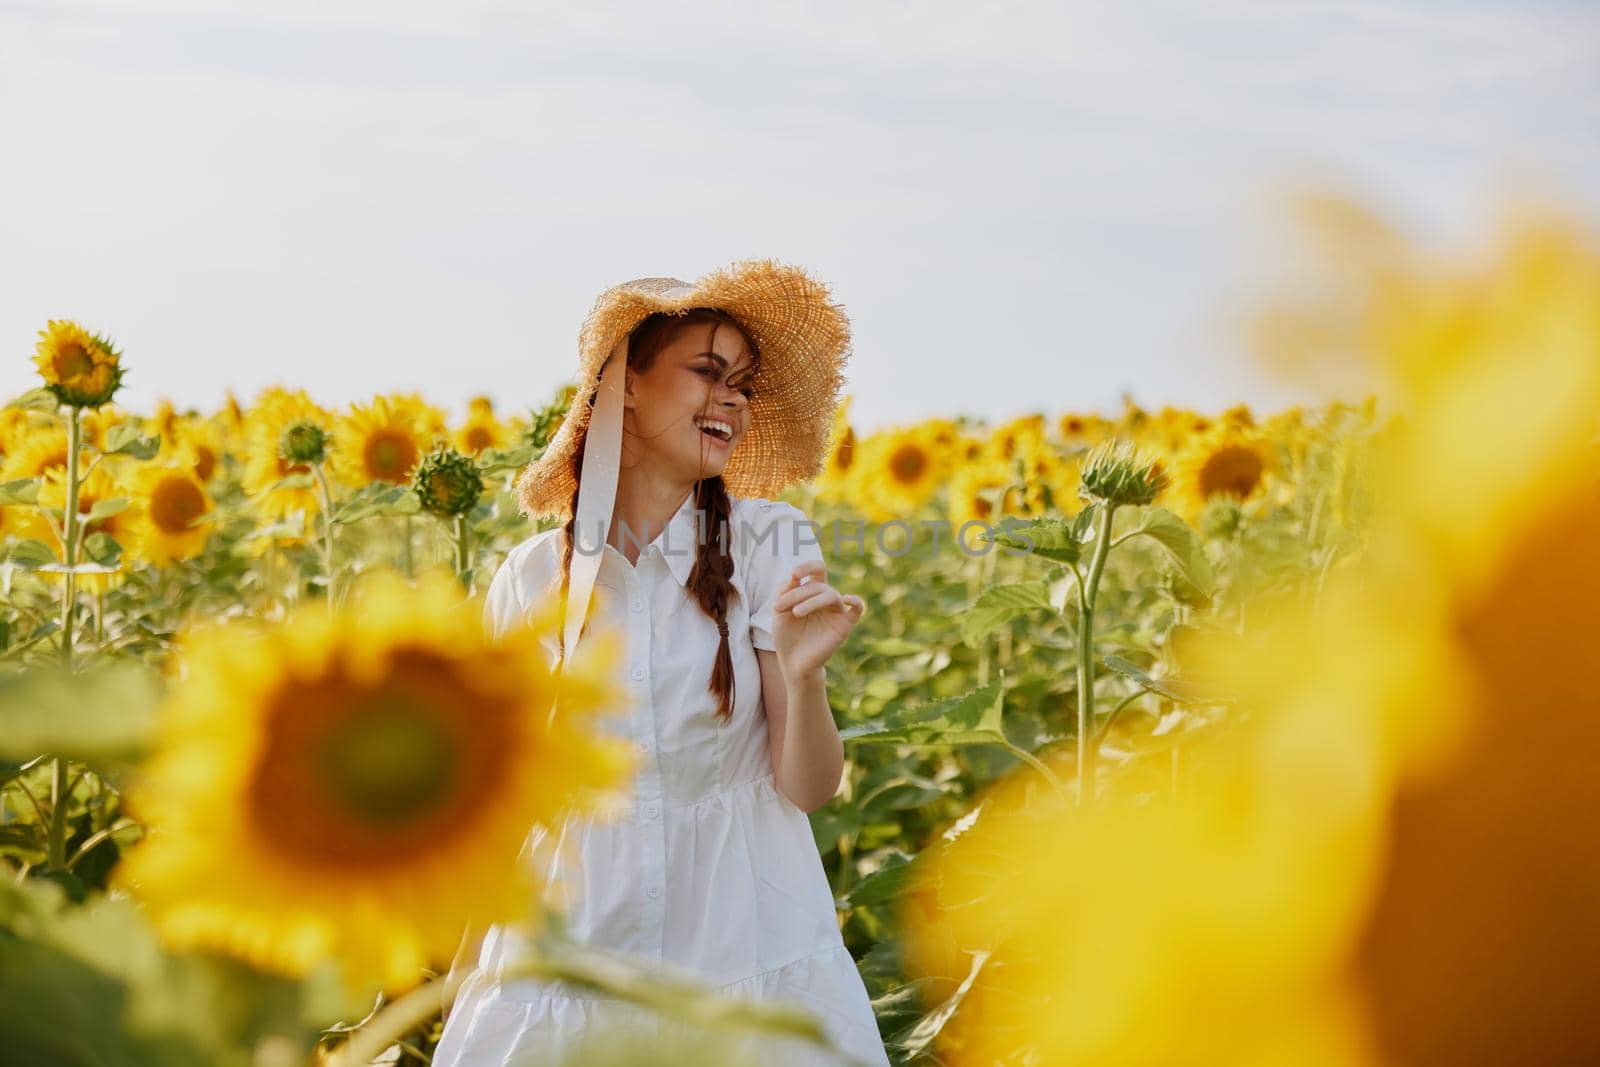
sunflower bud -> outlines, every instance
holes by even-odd
[[[1166,485],[1167,476],[1158,469],[1156,461],[1139,453],[1132,444],[1124,440],[1112,439],[1098,445],[1084,458],[1079,495],[1086,501],[1117,505],[1143,505],[1151,503]]]
[[[534,412],[531,424],[527,432],[527,440],[536,448],[542,449],[546,447],[566,416],[576,395],[576,385],[570,384],[563,386],[552,403]]]
[[[412,487],[418,496],[424,510],[441,517],[451,517],[468,513],[477,503],[483,493],[484,483],[475,463],[468,457],[452,449],[440,449],[424,457],[413,474]]]
[[[85,330],[76,323],[68,320],[51,320],[40,334],[34,360],[46,387],[61,403],[78,408],[98,408],[111,401],[120,385],[124,371],[119,365],[120,355],[108,340]]]
[[[296,464],[321,462],[325,457],[330,437],[322,428],[311,422],[296,422],[285,429],[280,436],[278,447],[279,455],[286,461]]]

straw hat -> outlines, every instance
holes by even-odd
[[[730,493],[742,497],[770,496],[819,473],[825,463],[835,414],[845,380],[842,371],[849,357],[850,326],[842,307],[830,302],[828,288],[799,268],[754,258],[714,271],[691,285],[675,278],[641,278],[606,289],[597,299],[579,334],[579,382],[570,409],[542,456],[523,471],[515,484],[522,514],[565,522],[572,517],[572,489],[579,487],[575,538],[563,632],[569,657],[581,637],[615,501],[620,465],[623,395],[628,372],[628,340],[632,330],[652,312],[681,314],[694,307],[714,307],[730,315],[750,337],[759,353],[748,426],[721,475]],[[574,483],[572,462],[580,441],[585,445],[580,480]]]
[[[579,334],[579,381],[571,407],[543,455],[524,470],[515,484],[521,512],[529,516],[564,522],[571,517],[573,455],[589,428],[594,408],[584,399],[596,394],[607,359],[619,350],[625,363],[627,335],[652,312],[681,313],[692,307],[714,307],[731,315],[751,338],[760,353],[748,428],[727,463],[722,476],[731,494],[742,497],[774,496],[789,486],[816,476],[825,464],[834,415],[845,381],[842,370],[850,355],[850,324],[841,306],[830,302],[828,288],[801,269],[766,259],[741,261],[706,275],[691,285],[675,278],[641,278],[613,286],[599,295]],[[591,436],[585,455],[598,443]]]

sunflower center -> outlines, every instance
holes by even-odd
[[[473,693],[470,684],[439,654],[415,648],[394,649],[387,675],[372,683],[351,679],[337,662],[325,675],[293,680],[273,696],[261,753],[252,776],[249,800],[254,830],[290,861],[312,867],[344,869],[370,876],[372,869],[402,867],[414,862],[418,850],[436,850],[472,831],[505,788],[504,776],[519,743],[518,705]]]
[[[1206,459],[1200,473],[1200,486],[1203,496],[1208,497],[1214,494],[1227,494],[1242,500],[1250,496],[1261,482],[1264,466],[1262,459],[1255,450],[1245,446],[1233,445],[1220,448]]]
[[[379,429],[368,436],[363,452],[366,469],[372,479],[398,483],[403,482],[417,461],[419,454],[416,444],[410,435],[401,430]]]
[[[853,460],[855,440],[853,429],[847,426],[844,431],[835,458],[836,468],[841,471],[849,469]]]
[[[201,445],[196,447],[196,460],[195,469],[196,477],[202,482],[208,482],[216,466],[216,454],[207,446]]]
[[[474,425],[467,430],[464,436],[464,442],[469,453],[476,455],[493,443],[492,435],[486,427],[479,425]]]
[[[94,370],[94,361],[87,349],[80,342],[68,340],[62,343],[55,354],[54,364],[58,378],[64,381],[92,374]]]
[[[905,445],[896,449],[891,456],[888,467],[895,480],[903,484],[913,484],[919,480],[929,465],[927,454],[921,447],[914,445]]]
[[[180,476],[171,476],[160,479],[151,495],[149,511],[152,523],[165,533],[174,534],[188,532],[196,519],[204,513],[205,505],[204,498],[197,484],[189,478]]]
[[[452,791],[458,770],[453,736],[439,720],[437,713],[404,692],[377,692],[334,724],[323,738],[317,754],[320,773],[335,801],[357,819],[368,824],[405,823],[436,807]]]

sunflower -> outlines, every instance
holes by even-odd
[[[1101,416],[1090,414],[1069,413],[1061,415],[1056,426],[1057,433],[1063,444],[1070,448],[1076,449],[1094,445],[1110,434],[1109,424]]]
[[[124,423],[131,422],[143,428],[144,420],[132,413],[115,405],[107,404],[97,409],[84,411],[81,416],[81,440],[103,451],[107,448],[108,435],[113,428]]]
[[[1242,505],[1263,496],[1278,465],[1271,442],[1254,430],[1224,423],[1190,443],[1173,461],[1173,491],[1167,495],[1174,508],[1191,522],[1197,521],[1208,500],[1219,495]]]
[[[374,482],[385,482],[397,485],[407,484],[415,466],[441,436],[449,437],[442,412],[413,394],[396,394],[376,397],[367,405],[356,404],[335,422],[332,466],[342,484],[350,488],[362,488]]]
[[[166,428],[162,430],[163,450],[184,450],[195,457],[194,473],[198,481],[207,485],[219,469],[224,446],[220,431],[213,421],[188,415],[177,415],[168,421]]]
[[[131,506],[114,514],[95,519],[83,529],[83,543],[96,534],[105,534],[117,542],[124,550],[122,569],[114,572],[78,574],[75,585],[92,594],[102,594],[126,579],[128,550],[138,539],[138,528]],[[127,478],[125,466],[101,462],[93,468],[79,486],[77,505],[81,524],[98,502],[120,498],[132,500],[134,490]],[[17,508],[18,513],[24,516],[18,524],[17,536],[38,540],[54,548],[59,562],[65,562],[59,539],[44,515],[34,508]],[[38,505],[63,509],[66,505],[66,471],[56,466],[42,476],[38,497]],[[47,581],[61,582],[65,576],[62,572],[40,571],[40,575]],[[79,563],[92,562],[80,549]]]
[[[196,556],[204,549],[212,528],[209,518],[212,508],[212,499],[194,474],[195,459],[193,453],[179,453],[171,462],[145,464],[133,474],[134,526],[137,535],[132,554],[150,563],[159,565]]]
[[[0,463],[15,450],[17,444],[28,436],[39,426],[56,424],[56,418],[23,408],[0,407]]]
[[[456,450],[468,456],[476,457],[486,450],[505,449],[515,440],[508,426],[495,415],[491,404],[487,397],[474,397],[469,403],[468,417],[452,436]]]
[[[620,648],[613,634],[599,633],[576,653],[563,676],[553,676],[544,644],[559,622],[552,603],[494,641],[486,637],[478,598],[465,599],[449,572],[430,569],[413,586],[388,570],[369,573],[331,617],[324,602],[304,605],[277,627],[242,620],[185,631],[178,636],[183,673],[161,710],[156,751],[129,802],[151,831],[113,872],[113,879],[142,899],[169,945],[230,951],[264,970],[300,976],[328,961],[340,961],[348,989],[398,992],[417,983],[425,966],[443,971],[469,924],[523,918],[538,897],[517,854],[532,825],[554,825],[575,809],[616,809],[635,764],[630,748],[599,730],[599,719],[626,705],[626,693],[614,677]]]
[[[979,539],[982,528],[962,529],[970,523],[979,523],[992,528],[998,528],[1000,518],[994,503],[994,491],[1008,483],[1005,472],[992,463],[958,466],[952,473],[947,489],[946,517],[958,549],[974,555],[980,555],[993,548]]]
[[[848,411],[855,398],[851,395],[844,398],[835,410],[828,454],[823,470],[816,478],[814,484],[819,500],[838,503],[849,500],[851,480],[854,476],[854,463],[856,456],[856,435],[848,419]]]
[[[55,468],[66,469],[68,453],[68,432],[55,418],[40,421],[18,424],[14,429],[0,473],[0,482],[40,478],[48,471]],[[86,469],[91,456],[86,448],[80,451],[80,470]]]
[[[938,445],[931,434],[919,426],[875,433],[858,446],[860,471],[854,484],[856,507],[873,522],[906,519],[931,499],[945,479],[949,464],[949,450]]]
[[[991,432],[986,443],[986,454],[992,459],[1008,466],[1025,450],[1036,447],[1045,441],[1045,420],[1043,414],[1030,414],[1002,423]]]
[[[284,434],[297,425],[311,425],[327,431],[334,422],[333,416],[312,401],[305,391],[270,387],[261,393],[243,422],[244,462],[240,478],[242,488],[254,512],[266,522],[282,522],[298,511],[306,520],[321,512],[321,502],[316,485],[274,487],[279,481],[292,475],[312,473],[311,466],[286,459],[281,451]]]
[[[96,408],[110,401],[120,384],[124,372],[119,363],[120,355],[109,340],[85,330],[75,322],[68,320],[49,320],[46,330],[41,330],[34,360],[46,387],[61,403],[80,408]]]

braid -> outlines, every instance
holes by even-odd
[[[728,604],[735,591],[732,583],[733,563],[727,540],[727,532],[731,525],[731,501],[722,478],[717,476],[697,482],[695,506],[705,517],[705,531],[716,531],[715,539],[708,532],[696,537],[696,559],[687,583],[691,594],[705,613],[716,622],[720,638],[708,688],[718,697],[717,717],[724,722],[731,720],[735,691],[734,674],[728,634],[727,616]]]

